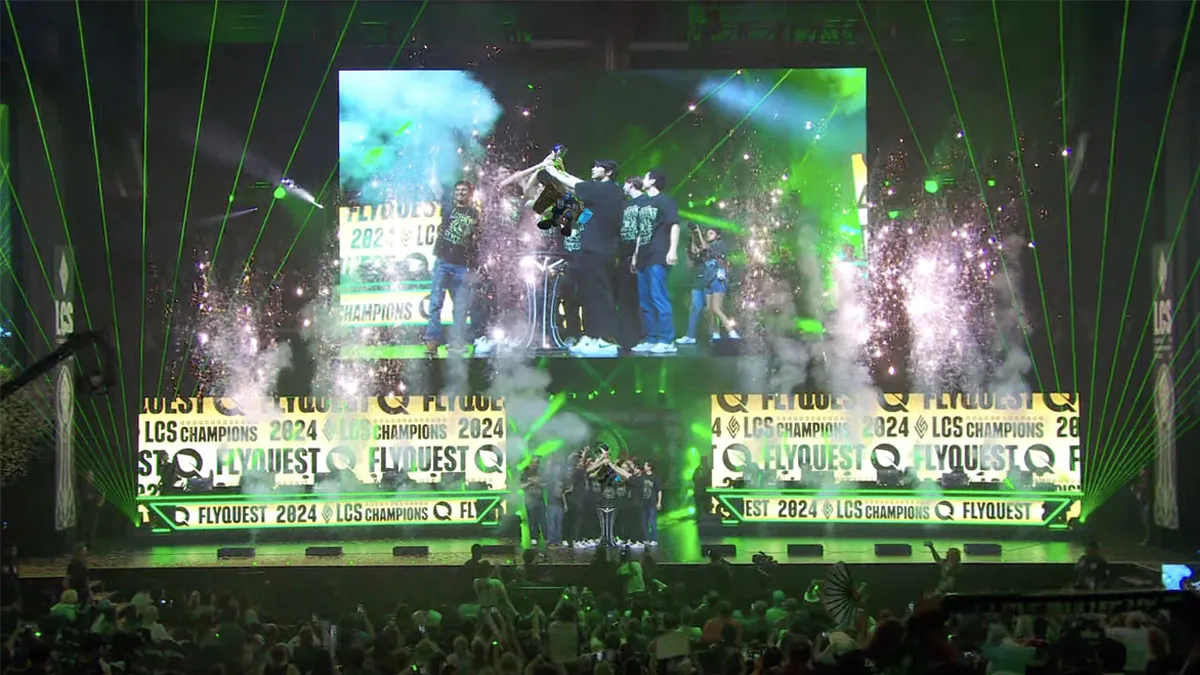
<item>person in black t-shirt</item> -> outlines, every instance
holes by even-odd
[[[88,547],[84,544],[77,544],[74,549],[73,554],[67,566],[66,577],[67,588],[76,591],[80,605],[87,604],[91,598],[91,588],[90,573],[87,561]]]
[[[634,348],[652,354],[670,354],[676,352],[672,305],[668,291],[669,268],[677,263],[677,251],[680,233],[678,209],[673,199],[660,191],[666,188],[665,174],[656,168],[647,173],[643,180],[647,198],[639,210],[639,235],[630,270],[637,273],[641,309],[646,336],[645,343]]]
[[[1143,546],[1155,543],[1155,527],[1153,509],[1153,488],[1148,467],[1144,467],[1131,484],[1131,489],[1137,502],[1143,533],[1143,538],[1141,542]]]
[[[708,458],[702,456],[698,465],[693,474],[693,495],[696,520],[701,521],[712,512],[712,499],[709,493],[712,483],[712,469]]]
[[[480,214],[472,202],[474,191],[473,185],[465,180],[455,184],[452,203],[442,207],[442,220],[433,250],[436,260],[432,273],[429,307],[429,322],[424,336],[427,356],[436,355],[438,346],[444,341],[441,316],[446,293],[449,292],[453,305],[453,324],[449,346],[451,350],[460,351],[465,347],[467,317],[472,301],[470,269],[476,262],[476,230],[480,221]]]
[[[647,461],[643,467],[640,482],[643,532],[644,540],[647,544],[656,544],[658,532],[657,516],[662,504],[661,486],[658,478],[654,474],[652,465]]]
[[[1084,555],[1079,558],[1075,567],[1076,589],[1095,591],[1107,588],[1111,579],[1111,571],[1108,561],[1101,555],[1099,543],[1091,540],[1086,546]]]
[[[75,534],[77,542],[88,544],[94,544],[96,539],[102,510],[106,502],[105,495],[101,492],[96,484],[94,472],[90,470],[83,474],[83,480],[77,482],[79,489],[79,510],[77,526]]]
[[[628,199],[622,217],[617,266],[615,272],[616,301],[618,312],[618,340],[621,347],[627,349],[643,344],[645,334],[641,313],[636,272],[633,271],[633,256],[637,245],[639,228],[639,209],[648,199],[642,190],[643,181],[641,176],[634,176],[626,179],[623,190]]]
[[[530,462],[522,473],[521,484],[524,493],[525,509],[528,528],[532,545],[536,546],[540,541],[546,541],[546,508],[544,484],[540,472],[540,461],[535,457]]]
[[[583,228],[578,259],[578,280],[582,297],[584,337],[570,349],[572,355],[586,357],[610,357],[619,355],[619,347],[613,341],[616,337],[617,323],[612,284],[613,261],[617,251],[624,205],[624,196],[620,187],[612,180],[618,169],[617,163],[609,160],[597,160],[591,171],[591,179],[586,181],[565,172],[550,163],[545,166],[546,173],[573,193],[584,209],[576,221]]]

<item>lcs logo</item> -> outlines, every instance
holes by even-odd
[[[1078,405],[1079,403],[1078,394],[1071,393],[1045,392],[1042,395],[1044,405],[1053,412],[1058,413],[1071,413],[1078,412]]]
[[[745,394],[719,394],[715,397],[718,405],[725,413],[748,413],[747,407],[749,400],[749,396]]]

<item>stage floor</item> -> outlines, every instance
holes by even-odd
[[[102,547],[89,555],[92,570],[117,570],[195,568],[374,567],[401,566],[459,566],[469,557],[472,544],[511,545],[514,553],[484,556],[494,562],[505,564],[517,559],[515,542],[497,539],[439,538],[365,540],[318,540],[260,544],[240,542],[197,544],[183,537],[140,546]],[[755,537],[751,536],[701,538],[689,527],[666,538],[661,545],[648,549],[659,564],[692,564],[704,562],[702,546],[717,544],[736,546],[736,554],[728,558],[733,563],[750,563],[755,552],[765,552],[783,564],[826,564],[843,561],[849,564],[928,565],[931,559],[923,547],[924,539]],[[966,556],[971,564],[1073,564],[1084,551],[1077,542],[1027,541],[1000,541],[1002,551],[1000,556]],[[1164,562],[1182,562],[1166,552],[1148,547],[1106,545],[1104,552],[1112,563],[1154,565]],[[26,578],[60,577],[65,571],[67,556],[23,559],[20,574]],[[556,565],[583,565],[591,561],[595,548],[548,548],[544,562]],[[788,544],[823,544],[824,558],[787,556]],[[217,559],[217,549],[223,546],[255,547],[255,558]],[[912,556],[877,556],[873,547],[880,543],[912,545]],[[311,546],[342,546],[343,555],[334,557],[305,557],[305,549]],[[982,535],[972,539],[933,539],[940,552],[951,546],[962,547],[963,543],[996,541]],[[394,545],[429,546],[428,556],[393,556]]]

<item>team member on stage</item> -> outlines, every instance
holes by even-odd
[[[645,462],[642,468],[640,479],[643,535],[643,541],[648,545],[657,545],[658,527],[657,521],[658,514],[662,507],[662,496],[661,485],[650,462]]]
[[[705,293],[707,286],[705,267],[704,253],[698,244],[698,228],[693,224],[689,224],[689,240],[688,254],[689,274],[691,278],[690,289],[689,315],[686,334],[676,340],[677,344],[686,345],[696,344],[696,337],[699,321],[707,307],[707,301]]]
[[[588,475],[599,490],[599,498],[596,512],[600,527],[599,545],[612,549],[616,546],[617,524],[616,520],[618,509],[618,482],[628,481],[629,475],[625,470],[612,460],[609,446],[600,443],[599,454],[588,466]]]
[[[639,209],[639,235],[630,270],[637,273],[641,309],[646,336],[644,342],[632,348],[635,352],[655,354],[671,354],[676,352],[672,307],[668,291],[669,268],[677,262],[677,249],[680,235],[678,209],[673,199],[661,191],[667,187],[663,171],[654,169],[642,179],[647,199]]]
[[[559,328],[559,334],[570,347],[578,344],[583,337],[583,317],[585,313],[583,291],[587,276],[583,269],[584,262],[582,256],[582,231],[587,226],[577,224],[566,237],[561,238],[567,264],[565,273],[557,285],[557,297],[562,300],[563,320]],[[547,230],[556,234],[557,230]]]
[[[729,339],[740,339],[735,324],[724,312],[723,302],[728,289],[729,268],[727,260],[728,249],[722,234],[717,229],[709,228],[701,233],[698,227],[691,227],[689,251],[693,251],[703,262],[703,269],[701,273],[704,304],[710,315],[712,340],[720,340],[722,326]],[[681,344],[695,344],[695,320],[690,318],[688,336],[677,341]],[[696,299],[693,292],[693,304]],[[693,307],[693,315],[697,310]]]
[[[615,303],[612,286],[613,259],[616,254],[624,203],[622,190],[613,180],[618,168],[616,161],[598,160],[591,169],[591,179],[585,181],[557,168],[553,163],[546,163],[544,169],[549,176],[572,192],[585,208],[575,223],[583,229],[580,240],[579,277],[583,302],[583,323],[584,337],[570,349],[572,355],[584,357],[610,357],[619,355],[619,348],[614,341],[617,332]]]
[[[615,285],[618,316],[618,338],[621,347],[627,349],[643,343],[645,331],[642,321],[637,276],[633,271],[633,256],[637,244],[639,228],[638,218],[640,208],[648,200],[642,190],[642,176],[634,176],[626,179],[624,186],[624,194],[628,197],[622,218],[617,266],[615,272]]]
[[[539,163],[515,173],[507,167],[496,168],[491,184],[483,187],[483,210],[478,234],[480,263],[476,266],[481,285],[476,289],[470,315],[474,337],[474,357],[490,356],[502,336],[508,342],[509,332],[519,328],[513,323],[521,314],[521,301],[526,290],[525,285],[517,275],[511,274],[512,265],[525,254],[539,249],[536,242],[530,240],[529,231],[537,230],[531,225],[536,219],[529,199],[538,186],[537,173],[543,166]]]
[[[535,457],[529,463],[522,474],[521,484],[524,495],[526,518],[530,537],[531,545],[536,546],[547,539],[545,490],[543,480],[540,474],[540,460]]]
[[[443,208],[442,219],[433,251],[436,259],[432,274],[429,307],[429,321],[424,337],[427,356],[436,356],[438,347],[444,342],[441,314],[447,292],[453,302],[453,323],[449,344],[450,351],[462,353],[467,335],[466,319],[472,303],[471,268],[476,262],[477,254],[476,230],[480,220],[479,212],[472,202],[474,187],[470,182],[460,181],[455,186],[452,205]]]

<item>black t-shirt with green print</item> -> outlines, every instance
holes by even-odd
[[[639,210],[649,198],[643,194],[626,201],[621,224],[619,249],[622,257],[627,257],[633,254],[639,235]]]
[[[475,237],[480,221],[479,211],[472,206],[445,205],[442,211],[442,220],[433,252],[436,258],[450,264],[467,266],[474,263],[476,247]]]

